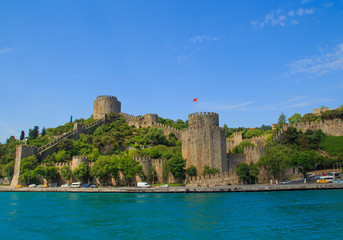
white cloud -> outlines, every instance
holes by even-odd
[[[294,9],[286,11],[279,9],[275,11],[273,11],[266,15],[262,21],[256,21],[258,20],[251,21],[251,25],[255,27],[259,27],[261,28],[267,25],[272,26],[284,26],[288,24],[293,24],[291,25],[298,24],[299,22],[299,18],[303,17],[306,15],[314,14],[315,10],[312,8],[297,8],[299,9]]]
[[[292,75],[300,73],[316,74],[316,75],[320,76],[326,73],[335,71],[339,70],[343,70],[343,43],[340,43],[331,49],[324,51],[321,55],[308,58],[300,59],[292,62],[287,65],[290,69],[290,74]]]
[[[0,50],[0,54],[5,54],[11,52],[13,49],[6,47],[1,49]]]
[[[201,43],[205,41],[212,41],[210,40],[214,41],[219,39],[216,37],[211,37],[204,35],[201,36],[195,36],[191,38],[190,37],[190,41],[192,41],[194,43]]]

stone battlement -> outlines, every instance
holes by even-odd
[[[201,116],[209,116],[207,115],[212,116],[210,115],[220,116],[216,113],[212,112],[197,112],[195,113],[189,114],[188,117],[189,119],[194,117]]]
[[[52,166],[59,168],[62,168],[64,166],[70,166],[72,165],[71,162],[57,162],[59,163],[54,163]],[[40,165],[46,167],[48,166],[51,166],[51,164],[43,163]]]
[[[177,133],[181,133],[182,131],[173,127],[169,126],[170,125],[165,125],[160,123],[156,123],[152,125],[153,127],[162,128],[169,129]]]
[[[88,160],[88,157],[86,156],[80,155],[76,155],[78,156],[74,156],[73,155],[72,160],[78,160],[76,161],[80,160],[85,161],[83,160]]]
[[[117,101],[117,98],[115,96],[107,95],[101,95],[96,98],[98,99],[106,99],[104,98],[108,99],[112,99]]]
[[[313,111],[314,114],[319,114],[319,115],[325,112],[330,110],[330,108],[324,107],[322,108],[317,108],[319,109],[314,108]]]
[[[274,138],[274,140],[278,141],[283,133],[290,127],[293,127],[304,132],[308,130],[316,131],[318,130],[322,130],[325,134],[335,136],[342,136],[343,134],[343,119],[337,118],[338,119],[316,121],[310,122],[305,122],[289,124],[284,124],[280,130],[278,132]]]
[[[188,181],[187,186],[194,187],[210,187],[214,186],[235,185],[239,183],[239,180],[237,176],[234,172],[223,172],[221,173],[217,173],[213,175],[198,176],[188,177]]]
[[[219,116],[217,113],[209,112],[196,112],[198,113],[189,114],[188,118],[189,126],[190,128],[195,127],[197,128],[202,127],[214,126],[218,127],[219,125]]]

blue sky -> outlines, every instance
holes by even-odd
[[[187,120],[188,114],[199,111],[219,113],[221,127],[225,123],[230,127],[253,127],[275,123],[282,111],[289,117],[295,113],[305,114],[323,105],[334,109],[343,104],[343,1],[313,1],[309,0],[289,1],[106,1],[18,1],[0,0],[0,99],[1,103],[0,126],[0,143],[12,135],[18,137],[23,129],[27,135],[29,129],[36,125],[40,127],[55,127],[69,121],[71,114],[74,118],[89,118],[92,114],[94,101],[98,95],[114,95],[122,102],[122,112],[137,115],[156,113],[166,118]],[[196,104],[191,101],[197,97],[200,103]]]

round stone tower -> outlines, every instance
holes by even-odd
[[[194,113],[189,115],[188,118],[189,127],[182,132],[182,157],[187,160],[187,168],[191,166],[195,166],[199,175],[203,172],[205,165],[218,169],[220,172],[224,172],[228,171],[228,164],[226,148],[226,143],[225,130],[219,127],[219,115],[216,113]]]
[[[113,96],[98,96],[96,100],[94,101],[94,105],[93,118],[96,119],[103,119],[105,114],[114,113],[120,113],[121,111],[121,102],[117,100],[117,98]]]

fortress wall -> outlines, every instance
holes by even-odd
[[[193,177],[189,177],[188,182],[185,186],[192,187],[204,187],[219,186],[232,185],[236,185],[240,183],[240,181],[236,174],[232,172],[225,172],[223,173],[218,173],[214,175],[198,176]]]
[[[287,131],[288,127],[293,127],[304,132],[308,130],[316,131],[318,130],[322,130],[325,134],[335,136],[343,136],[343,119],[334,119],[330,120],[325,120],[309,122],[305,122],[290,124],[284,124],[280,131],[279,130],[274,138],[275,141],[279,141],[282,134],[286,131]]]
[[[244,155],[246,155],[246,162],[247,164],[254,163],[254,164],[258,162],[260,158],[264,153],[265,151],[265,147],[258,147],[251,146],[247,147],[244,147]]]
[[[157,183],[163,183],[164,181],[163,167],[163,163],[167,161],[166,159],[152,159],[149,157],[135,157],[134,159],[139,162],[142,166],[143,171],[146,177],[149,173],[152,168],[156,171],[157,177]],[[176,182],[172,175],[170,173],[167,179],[167,183],[174,183]],[[139,177],[137,177],[136,180],[138,181],[142,181],[144,180]]]
[[[164,134],[168,136],[170,133],[174,133],[178,140],[180,140],[181,139],[182,131],[178,129],[174,128],[170,126],[165,125],[160,123],[155,123],[151,126],[154,127],[155,127],[163,130]]]
[[[141,128],[143,124],[143,117],[137,117],[124,113],[120,113],[120,116],[124,118],[127,124],[131,126],[135,126],[137,128]]]
[[[226,139],[227,150],[228,152],[232,152],[233,148],[240,144],[241,142],[245,141],[253,143],[256,147],[260,147],[265,146],[265,142],[268,136],[270,136],[269,134],[267,135],[260,136],[244,139],[242,137],[242,133],[238,132],[235,132],[233,137],[229,138]]]
[[[219,171],[224,172],[228,170],[227,157],[225,134],[225,129],[218,127],[218,114],[212,113],[197,113],[195,114],[190,114],[188,120],[190,124],[190,127],[184,130],[181,137],[182,141],[182,154],[183,158],[187,160],[187,168],[192,165],[196,167],[196,168],[199,173],[203,171],[205,165],[215,168],[219,169]]]
[[[252,143],[257,147],[261,147],[266,145],[265,144],[266,139],[271,135],[269,134],[267,135],[259,136],[250,138],[248,139],[244,139],[244,141],[248,141]]]
[[[229,154],[228,157],[228,170],[230,171],[234,171],[239,164],[243,162],[246,162],[246,155],[244,154]]]
[[[30,156],[37,155],[37,147],[34,146],[20,145],[16,147],[15,158],[14,172],[10,187],[14,187],[19,184],[20,168],[20,166],[21,160]]]
[[[343,134],[343,119],[334,119],[332,120],[324,120],[320,121],[308,122],[294,124],[288,125],[294,127],[298,129],[302,129],[304,132],[309,129],[310,130],[315,131],[321,129],[325,134],[335,136],[342,136]]]

